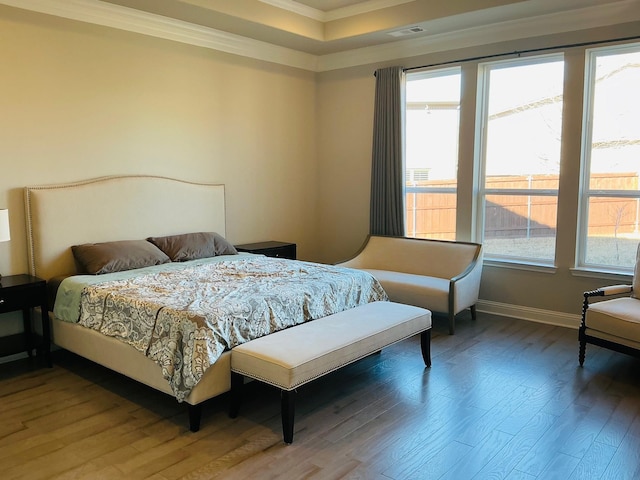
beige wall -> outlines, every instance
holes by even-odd
[[[477,47],[419,57],[400,59],[380,64],[322,73],[318,75],[318,136],[320,193],[319,210],[319,257],[322,261],[331,262],[350,257],[360,247],[368,232],[371,147],[371,129],[373,120],[374,70],[380,67],[394,65],[412,67],[484,55],[636,35],[640,30],[640,24],[634,23],[593,30]],[[581,311],[582,291],[630,279],[605,277],[589,278],[573,276],[570,270],[575,254],[575,236],[579,172],[582,90],[584,47],[567,50],[565,58],[573,60],[566,73],[567,93],[565,100],[565,131],[570,133],[570,141],[563,145],[563,162],[558,214],[557,271],[549,273],[522,269],[485,266],[480,295],[482,300],[504,304],[578,315]],[[470,240],[472,233],[472,183],[474,168],[474,148],[475,110],[461,110],[461,127],[467,134],[460,146],[458,220],[459,240]],[[463,98],[469,98],[471,104],[475,104],[475,79],[472,74],[477,70],[477,62],[466,62],[463,67],[471,80],[463,86]]]
[[[2,246],[1,266],[3,273],[20,273],[27,268],[21,187],[30,184],[62,182],[114,174],[140,173],[171,176],[187,180],[222,183],[227,185],[228,220],[227,235],[234,242],[279,239],[298,242],[304,257],[312,252],[316,209],[315,90],[314,74],[297,70],[144,36],[2,7],[0,13],[1,108],[0,123],[2,173],[0,179],[0,206],[10,207],[12,242]]]
[[[315,101],[315,81],[313,73],[121,31],[0,6],[0,208],[10,208],[11,242],[0,244],[0,273],[7,275],[27,272],[27,259],[22,186],[55,183],[116,174],[146,174],[170,176],[186,180],[226,184],[227,238],[236,243],[274,239],[298,242],[300,256],[307,259],[315,252],[317,171]]]
[[[322,74],[318,83],[318,115],[319,197],[319,240],[317,253],[319,261],[332,263],[349,258],[362,243],[369,229],[369,207],[371,175],[371,156],[373,117],[374,79],[371,67]]]

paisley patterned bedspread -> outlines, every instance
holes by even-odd
[[[131,278],[84,286],[81,294],[79,323],[107,335],[118,338],[136,348],[161,366],[164,377],[168,380],[177,399],[182,402],[198,382],[208,367],[216,361],[224,351],[242,343],[293,325],[325,316],[370,302],[387,299],[386,293],[374,277],[362,271],[327,265],[248,255],[210,264],[186,265],[180,269],[145,272]]]

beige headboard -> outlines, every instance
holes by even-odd
[[[24,187],[30,273],[48,280],[55,276],[74,273],[75,268],[70,246],[79,244],[121,240],[133,240],[144,239],[150,236],[161,236],[192,232],[213,231],[225,236],[225,198],[224,185],[202,184],[155,176],[112,176],[93,179],[74,183]]]

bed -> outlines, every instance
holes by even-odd
[[[64,277],[57,294],[61,299],[76,281],[76,301],[88,302],[92,295],[103,295],[111,300],[136,283],[150,288],[150,280],[171,275],[167,270],[179,270],[183,286],[203,270],[216,271],[224,265],[226,269],[220,278],[250,278],[249,283],[260,283],[257,278],[265,275],[263,271],[252,273],[258,277],[248,277],[250,268],[266,269],[271,272],[297,269],[305,272],[335,268],[341,272],[329,272],[329,276],[351,274],[344,268],[245,254],[200,258],[183,262],[161,262],[157,265],[116,273],[115,278],[105,275],[77,275],[78,254],[72,253],[72,246],[128,241],[144,242],[150,237],[160,239],[198,232],[216,232],[223,241],[226,236],[225,190],[223,185],[197,183],[157,176],[112,176],[65,184],[30,186],[24,189],[30,273],[48,281],[50,285],[58,285],[58,280]],[[184,389],[177,388],[163,363],[158,360],[162,355],[148,356],[154,345],[170,343],[175,350],[175,342],[159,341],[161,328],[150,324],[153,334],[146,335],[147,344],[141,346],[118,335],[104,334],[105,328],[91,328],[91,320],[81,323],[82,314],[76,321],[64,317],[59,301],[49,307],[52,343],[172,396],[188,405],[190,430],[199,430],[202,402],[228,391],[230,387],[230,345],[210,357],[214,359],[199,371],[197,380]],[[354,286],[341,287],[345,292],[330,292],[327,298],[349,297],[349,302],[363,303],[386,299],[386,295],[375,279],[362,290],[346,292]],[[194,316],[192,311],[181,313],[179,305],[160,305],[146,317],[169,326],[172,316],[181,315],[175,323],[182,325]],[[265,330],[257,329],[256,336],[300,323],[301,319],[283,319]],[[319,310],[305,304],[305,321],[312,320]],[[125,320],[129,325],[140,324],[140,313],[135,313]],[[79,311],[89,311],[89,303],[78,303]],[[357,306],[342,300],[340,308]],[[234,305],[234,315],[247,309]],[[117,294],[105,291],[112,287],[120,289]],[[162,322],[160,312],[171,311]],[[277,288],[275,280],[268,285],[275,292]],[[273,318],[274,306],[265,308]],[[205,316],[207,324],[212,314],[208,309]],[[250,340],[239,335],[237,341],[242,342]],[[285,291],[294,290],[290,282]],[[243,294],[247,300],[254,298],[249,294]],[[85,278],[92,280],[82,287]],[[238,302],[241,295],[235,295],[234,301]],[[281,280],[294,274],[281,275]],[[268,262],[289,262],[274,265]],[[138,273],[145,277],[136,280]],[[206,287],[217,291],[219,287]]]

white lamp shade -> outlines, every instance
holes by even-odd
[[[0,242],[5,242],[10,240],[10,230],[8,210],[6,209],[0,209]]]

